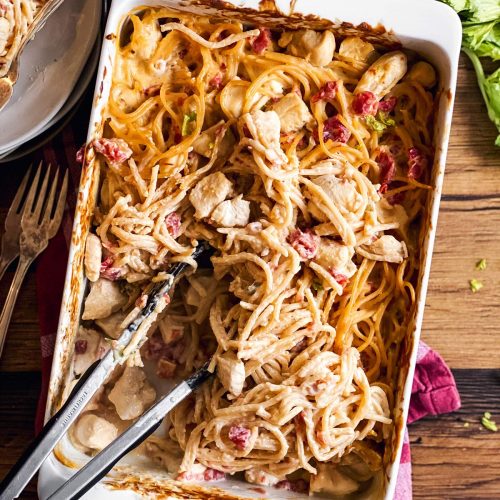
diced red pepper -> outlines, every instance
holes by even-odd
[[[419,179],[428,166],[428,160],[426,156],[418,147],[413,147],[408,150],[408,177],[412,179]]]
[[[158,360],[162,355],[165,345],[161,337],[155,334],[150,337],[147,342],[145,346],[144,353],[144,358],[147,360]]]
[[[355,95],[352,104],[352,108],[355,113],[362,116],[371,115],[375,115],[377,111],[378,103],[376,96],[372,92],[368,91],[364,91]]]
[[[307,493],[309,488],[308,484],[304,479],[299,479],[294,481],[286,480],[281,481],[276,484],[274,488],[286,490],[299,493]]]
[[[303,259],[310,259],[314,258],[317,253],[319,247],[320,241],[320,237],[311,230],[307,228],[304,232],[299,229],[296,229],[290,233],[287,239],[288,243],[296,250]]]
[[[403,200],[404,201],[406,193],[403,191],[401,192],[399,192],[393,195],[388,197],[387,200],[391,205],[402,204]]]
[[[169,233],[173,238],[175,238],[179,235],[179,231],[181,224],[181,219],[177,212],[172,212],[166,216],[165,221],[166,226]]]
[[[394,96],[392,96],[378,103],[378,111],[381,111],[385,113],[389,113],[393,111],[397,102],[397,98]]]
[[[318,92],[311,97],[311,102],[314,103],[323,100],[327,101],[332,100],[335,98],[338,88],[338,83],[335,81],[328,81],[322,86]]]
[[[337,115],[336,115],[329,118],[324,122],[323,137],[324,142],[331,140],[336,142],[347,143],[351,135],[350,130],[346,128],[340,120]],[[317,132],[316,135],[317,138]]]
[[[110,162],[115,163],[121,163],[125,161],[130,158],[133,152],[129,147],[127,143],[122,139],[118,139],[114,138],[112,139],[101,138],[93,141],[93,146],[96,151],[106,157]]]
[[[123,272],[121,268],[113,267],[114,260],[110,255],[101,263],[100,272],[100,276],[111,281],[116,281],[122,276]]]
[[[222,73],[218,72],[216,75],[209,80],[209,85],[211,89],[219,90],[220,89],[222,85],[223,77]]]
[[[349,279],[347,276],[342,273],[338,272],[331,268],[330,273],[337,282],[337,283],[343,287],[348,283]]]
[[[271,33],[269,29],[261,27],[259,35],[253,38],[250,43],[252,50],[257,54],[262,54],[266,49],[270,47],[271,43]]]
[[[382,194],[386,192],[395,174],[395,162],[393,156],[389,153],[385,151],[380,151],[377,156],[376,161],[380,168],[380,174],[379,179],[380,185],[379,192]]]
[[[228,436],[229,438],[239,450],[244,450],[247,446],[250,439],[251,433],[250,429],[243,426],[238,425],[236,426],[231,426],[229,430]]]
[[[82,164],[84,164],[86,143],[84,143],[79,149],[76,154],[75,158],[77,163]]]
[[[207,468],[204,473],[203,476],[204,481],[217,481],[224,480],[226,476],[227,475],[223,472],[212,468]]]
[[[88,345],[88,341],[86,340],[77,340],[75,343],[75,353],[78,354],[84,354],[87,350]]]

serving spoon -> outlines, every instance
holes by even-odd
[[[146,303],[135,318],[123,331],[118,340],[114,341],[111,349],[99,360],[89,367],[87,371],[82,375],[70,395],[57,413],[49,420],[36,438],[0,484],[0,500],[12,500],[18,497],[53,449],[82,411],[86,405],[102,385],[115,366],[124,363],[130,354],[130,344],[138,344],[133,341],[140,327],[154,320],[166,305],[165,296],[171,289],[176,279],[188,268],[188,263],[178,262],[171,265],[161,281],[152,284],[142,293],[147,297]],[[202,371],[193,379],[189,379],[185,384],[181,384],[177,391],[169,395],[175,402],[188,395],[187,389],[192,390],[209,376],[208,372]],[[210,247],[204,242],[200,242],[190,257],[197,259],[207,253]]]
[[[19,60],[22,53],[27,44],[43,26],[52,13],[62,4],[64,0],[49,0],[38,14],[35,20],[28,29],[6,71],[6,74],[0,78],[0,111],[5,107],[10,100],[13,94],[13,88],[18,79],[19,73]]]

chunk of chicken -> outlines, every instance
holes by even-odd
[[[315,259],[316,262],[336,275],[342,275],[346,278],[352,277],[356,271],[356,266],[351,260],[354,254],[354,249],[335,241],[324,238],[322,238],[318,249],[318,253]]]
[[[212,155],[214,147],[214,143],[217,133],[220,128],[220,124],[216,124],[216,125],[208,129],[203,132],[197,137],[193,143],[193,148],[195,152],[205,157],[210,158]]]
[[[7,43],[9,39],[10,30],[10,26],[9,22],[6,18],[2,17],[0,17],[0,54],[4,51],[7,45]]]
[[[408,225],[409,219],[408,215],[405,209],[402,205],[397,204],[393,205],[388,202],[386,198],[382,198],[375,206],[378,221],[383,224],[398,223],[399,228],[403,229]]]
[[[416,81],[426,88],[431,88],[435,85],[437,80],[435,71],[433,67],[428,63],[424,61],[420,61],[412,66],[406,77],[407,81],[408,80]]]
[[[382,261],[394,263],[401,263],[408,255],[407,249],[405,243],[398,241],[393,235],[384,235],[369,245],[362,245],[356,249],[357,253],[369,259],[377,261]]]
[[[233,189],[232,183],[228,180],[224,174],[220,172],[216,172],[205,177],[193,188],[189,196],[189,200],[195,209],[195,217],[201,219],[209,216],[216,207],[229,196]]]
[[[139,417],[154,401],[156,397],[156,392],[147,379],[143,370],[137,366],[131,367],[127,366],[119,380],[115,384],[113,388],[108,394],[108,398],[114,405],[117,413],[122,420],[130,420]]]
[[[82,319],[87,320],[99,319],[106,318],[126,305],[128,300],[126,296],[121,293],[119,285],[115,282],[101,278],[90,285],[90,292],[86,299]]]
[[[279,43],[280,47],[287,47],[287,52],[293,56],[302,57],[307,61],[316,66],[326,66],[332,61],[335,49],[335,38],[332,32],[328,31],[320,32],[308,29],[291,32],[285,32],[281,37]]]
[[[107,349],[107,345],[103,341],[102,337],[97,331],[80,326],[75,341],[75,349],[73,367],[74,372],[77,376],[85,372],[89,366],[102,356]]]
[[[158,21],[155,19],[148,22],[143,22],[139,24],[140,28],[139,30],[134,30],[132,41],[133,47],[137,56],[145,61],[147,61],[152,58],[162,37]]]
[[[318,473],[315,475],[311,475],[310,486],[310,492],[320,492],[331,495],[348,495],[358,490],[360,486],[358,482],[346,475],[341,473],[336,465],[330,464],[318,464],[317,467]]]
[[[118,435],[118,429],[110,422],[92,413],[85,413],[76,423],[73,435],[79,442],[81,445],[94,450],[101,450],[111,443]]]
[[[372,64],[363,75],[359,81],[354,91],[354,94],[367,91],[372,92],[379,100],[392,90],[395,85],[403,78],[407,70],[407,57],[402,51],[395,51],[383,55]]]
[[[119,311],[104,318],[98,319],[94,322],[102,329],[105,335],[113,339],[118,339],[122,332],[122,328],[120,326],[128,314],[122,311]]]
[[[346,37],[341,43],[339,49],[339,55],[359,62],[368,63],[374,54],[375,52],[375,48],[371,43],[367,42],[356,36]]]
[[[294,91],[286,95],[272,106],[271,109],[277,113],[280,120],[280,126],[281,132],[286,133],[294,132],[299,130],[307,124],[311,123],[313,118],[307,106],[304,102]]]
[[[157,374],[160,378],[167,379],[172,378],[175,374],[175,372],[177,367],[176,363],[172,362],[167,359],[162,358],[158,360],[157,367]]]
[[[241,119],[248,129],[252,137],[256,143],[254,147],[257,150],[262,150],[267,160],[275,166],[280,166],[287,163],[287,158],[281,148],[280,141],[280,132],[281,126],[278,114],[274,111],[269,111],[265,112],[257,109],[256,111],[243,115]]]
[[[249,84],[248,82],[241,80],[237,80],[235,79],[227,84],[222,91],[219,98],[221,106],[224,112],[229,119],[235,119],[240,118],[243,113],[243,106],[245,101],[245,97]]]
[[[176,321],[172,316],[166,315],[158,324],[162,339],[165,344],[169,344],[181,338],[184,334],[184,326]]]
[[[250,202],[243,199],[243,195],[240,195],[232,199],[224,201],[217,206],[212,213],[211,218],[211,222],[221,227],[241,227],[245,226],[249,223],[250,213]]]
[[[113,97],[114,101],[118,103],[123,111],[127,112],[131,112],[136,109],[144,102],[145,95],[146,94],[137,89],[132,89],[124,85],[118,85],[111,90]]]
[[[313,178],[312,181],[322,189],[333,202],[340,212],[344,215],[350,215],[357,211],[363,206],[364,200],[360,193],[356,189],[355,184],[349,180],[340,178],[333,175],[324,175]]]
[[[218,145],[217,156],[219,162],[224,163],[228,159],[232,152],[236,141],[232,132],[224,127],[224,122],[222,121],[204,131],[199,135],[193,143],[193,148],[195,152],[205,157],[209,158],[212,156],[215,144],[220,135],[224,134]]]
[[[229,351],[217,357],[217,374],[222,384],[226,390],[235,396],[239,396],[242,392],[245,380],[245,370],[244,363],[239,359],[238,359],[234,353]]]
[[[102,248],[100,239],[94,233],[89,233],[86,241],[85,256],[85,273],[88,279],[92,282],[97,281],[100,275],[101,264],[102,258]]]

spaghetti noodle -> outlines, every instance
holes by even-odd
[[[380,478],[384,452],[391,433],[398,358],[415,304],[415,284],[419,267],[419,227],[431,181],[433,94],[410,68],[416,62],[401,51],[381,54],[382,49],[353,36],[337,41],[331,32],[273,30],[221,21],[155,8],[131,15],[132,33],[126,44],[117,40],[117,54],[102,138],[94,141],[102,172],[102,183],[86,263],[93,294],[102,280],[118,283],[129,294],[173,262],[186,261],[197,268],[190,256],[198,240],[207,240],[216,250],[212,271],[200,269],[178,284],[167,312],[141,351],[143,359],[157,359],[159,376],[168,377],[187,375],[211,356],[215,377],[167,416],[165,435],[151,437],[146,446],[180,479],[213,479],[243,471],[248,482],[339,494],[361,491]],[[106,332],[106,313],[87,311],[84,316]],[[124,316],[129,309],[121,303],[110,312]],[[432,66],[420,61],[420,67],[433,74]],[[100,407],[114,408],[104,396]]]
[[[10,64],[29,28],[35,19],[36,15],[46,0],[0,0],[0,76],[2,76],[8,71]]]

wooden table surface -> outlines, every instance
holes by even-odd
[[[414,498],[427,499],[500,499],[500,433],[490,432],[480,426],[480,417],[488,410],[500,425],[500,353],[499,347],[500,281],[500,149],[494,147],[495,129],[488,119],[471,64],[462,56],[443,195],[422,336],[424,341],[440,352],[453,370],[462,399],[462,409],[450,415],[426,418],[410,426],[412,449]],[[35,267],[30,272],[22,289],[12,321],[4,354],[0,364],[0,479],[4,476],[33,436],[33,423],[40,386],[40,351],[35,280]],[[28,161],[9,165],[0,165],[0,223],[2,228],[6,211],[25,170]],[[4,300],[13,272],[11,268],[0,285],[0,304]],[[472,278],[482,279],[484,287],[478,294],[470,293],[468,281]],[[33,480],[22,498],[36,498],[36,486]],[[487,270],[475,271],[475,263],[482,258],[487,259]],[[82,135],[87,126],[82,123]]]

